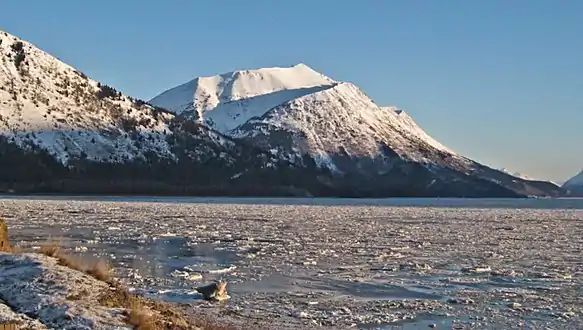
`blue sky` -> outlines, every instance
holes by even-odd
[[[239,0],[193,1],[189,0],[137,1],[20,0],[2,2],[0,13],[0,28],[29,41],[89,75],[134,96],[148,99],[165,90],[199,75],[211,75],[237,69],[289,65],[302,62],[335,79],[354,82],[379,104],[403,107],[435,138],[462,154],[495,167],[503,167],[539,178],[561,181],[582,169],[583,110],[583,0],[497,0],[477,1],[455,0],[364,0],[360,1],[316,0],[275,1],[271,0]]]

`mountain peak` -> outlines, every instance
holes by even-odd
[[[223,99],[235,100],[263,95],[285,90],[290,90],[331,85],[336,83],[334,80],[314,70],[303,62],[289,67],[267,67],[263,68],[239,70],[214,76],[198,77],[198,88],[203,87],[206,93],[215,94],[220,94]]]
[[[234,71],[213,76],[200,77],[163,93],[151,100],[150,103],[170,110],[178,114],[192,112],[201,122],[203,117],[211,117],[212,121],[216,123],[220,121],[223,127],[211,126],[224,132],[234,128],[252,117],[263,115],[265,111],[280,104],[303,95],[334,86],[337,82],[302,63],[288,67],[272,67]],[[252,109],[248,108],[245,101],[262,98],[259,103],[254,103]]]
[[[302,62],[297,63],[289,67],[296,70],[300,70],[311,71],[320,74],[322,73],[320,73],[307,64]]]

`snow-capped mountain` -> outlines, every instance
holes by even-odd
[[[152,99],[150,103],[197,120],[231,137],[242,140],[268,151],[280,158],[296,163],[310,162],[307,156],[320,167],[345,178],[349,177],[356,182],[378,185],[379,189],[414,190],[434,194],[443,194],[480,195],[484,190],[505,189],[526,194],[556,194],[559,189],[551,183],[530,182],[484,166],[457,154],[431,137],[415,123],[413,119],[400,109],[393,107],[383,107],[376,104],[354,84],[333,80],[300,63],[292,67],[237,71],[212,77],[201,77],[163,93]]]
[[[66,181],[75,180],[75,190],[81,181],[93,180],[100,184],[118,185],[125,180],[132,181],[120,191],[141,193],[150,189],[154,180],[159,193],[161,183],[169,194],[177,184],[191,186],[185,193],[204,193],[204,191],[193,191],[197,186],[234,184],[248,180],[259,170],[265,179],[282,164],[277,158],[254,147],[247,146],[193,121],[177,118],[175,114],[124,95],[113,88],[89,78],[82,73],[29,43],[0,30],[0,190],[10,189],[13,185],[24,181],[37,187],[39,182],[46,183],[51,191],[60,189]],[[141,186],[135,186],[138,179]]]
[[[328,160],[330,155],[338,152],[340,147],[350,155],[376,157],[379,153],[379,142],[386,143],[398,153],[422,161],[426,159],[417,144],[425,144],[455,157],[456,154],[429,136],[404,112],[394,107],[379,107],[353,84],[335,81],[315,71],[304,64],[299,64],[292,67],[237,71],[210,77],[201,77],[163,93],[149,101],[154,105],[194,118],[225,134],[238,138],[258,136],[267,128],[271,129],[280,128],[306,135],[303,143],[294,147],[296,157],[308,153],[315,157],[318,163],[325,164],[332,169],[336,169],[336,165]]]
[[[170,109],[177,114],[186,113],[199,120],[224,133],[228,132],[245,123],[250,119],[262,115],[271,108],[290,100],[333,86],[336,82],[329,78],[320,74],[303,64],[299,64],[291,68],[268,68],[252,70],[237,71],[210,77],[200,77],[163,93],[152,100],[151,104],[163,104],[165,109]]]

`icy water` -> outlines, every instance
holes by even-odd
[[[290,199],[62,197],[5,197],[0,200],[0,217],[7,219],[14,241],[26,246],[37,246],[50,238],[62,238],[63,244],[73,251],[111,260],[118,275],[139,292],[170,301],[191,304],[192,308],[246,322],[250,320],[278,322],[274,329],[293,327],[308,329],[316,327],[379,329],[538,329],[583,329],[583,253],[583,199],[523,199],[519,200],[407,199],[352,200],[342,199]],[[194,287],[219,278],[227,279],[232,300],[219,306],[197,300]]]

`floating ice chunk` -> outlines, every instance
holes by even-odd
[[[471,267],[462,269],[463,272],[470,273],[487,273],[492,272],[492,270],[490,266],[486,265],[482,265],[475,267]]]
[[[411,262],[403,264],[402,264],[398,267],[402,270],[430,270],[433,268],[427,264],[409,263]]]
[[[184,278],[188,280],[194,281],[202,279],[202,275],[198,273],[191,273],[187,271],[175,270],[170,274],[170,276],[175,277],[180,277]]]
[[[212,270],[202,271],[211,274],[222,274],[231,272],[238,268],[236,267],[238,266],[232,265],[230,266],[222,269]]]

